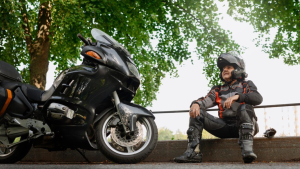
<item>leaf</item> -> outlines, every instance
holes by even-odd
[[[286,1],[282,0],[269,2],[253,0],[238,1],[234,0],[228,0],[229,10],[228,8],[228,13],[232,16],[239,21],[245,21],[252,25],[255,30],[258,34],[258,37],[254,38],[257,46],[262,46],[264,52],[268,53],[270,58],[283,58],[285,64],[293,65],[300,64],[299,60],[300,56],[300,22],[299,17],[300,7],[300,1]],[[277,30],[275,37],[270,37],[270,30]]]
[[[220,83],[218,79],[218,71],[215,64],[215,57],[221,53],[231,49],[240,49],[240,46],[233,41],[229,32],[222,29],[218,24],[217,20],[219,16],[216,6],[215,1],[211,0],[201,1],[187,0],[183,2],[179,1],[138,0],[134,1],[128,0],[121,1],[93,0],[82,0],[78,1],[74,0],[61,0],[57,1],[44,1],[52,3],[51,14],[51,23],[49,40],[51,43],[48,60],[55,63],[58,72],[68,68],[76,63],[77,59],[81,58],[80,53],[82,44],[76,35],[80,33],[85,37],[92,37],[90,32],[92,28],[97,28],[102,30],[113,37],[128,49],[137,65],[141,75],[141,85],[137,92],[134,102],[143,106],[151,105],[152,101],[156,99],[156,95],[162,83],[162,79],[168,74],[174,77],[178,76],[176,66],[191,58],[191,52],[189,49],[189,42],[197,42],[196,54],[206,63],[203,69],[206,76],[210,81],[209,85]],[[22,69],[22,76],[29,82],[29,71],[31,55],[28,51],[22,28],[22,17],[16,13],[20,13],[22,5],[14,5],[1,1],[0,25],[1,29],[0,34],[1,59],[13,64],[14,66],[24,65]],[[29,19],[31,35],[33,41],[37,41],[39,18],[39,11],[40,1],[36,1],[31,0],[25,2],[27,12]],[[286,61],[295,63],[295,59],[292,57]],[[233,13],[236,8],[232,7]],[[20,2],[16,0],[11,0],[14,2]],[[10,13],[13,10],[18,12]],[[45,76],[44,73],[39,76]]]

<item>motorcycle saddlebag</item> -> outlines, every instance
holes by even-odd
[[[7,89],[4,89],[4,88],[0,86],[0,118],[4,116],[6,110],[11,101],[13,96],[12,97],[12,93],[11,90]]]
[[[10,65],[10,64],[3,61],[0,61],[0,81],[15,81],[22,82],[22,78],[21,76],[15,68],[14,66]]]

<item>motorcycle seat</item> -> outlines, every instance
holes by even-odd
[[[25,96],[32,101],[37,102],[44,102],[48,100],[52,95],[55,89],[54,86],[51,86],[51,88],[45,91],[37,88],[34,86],[27,84],[22,84],[21,88]]]
[[[29,84],[25,84],[20,82],[16,82],[4,81],[2,83],[1,81],[1,86],[7,89],[9,89],[13,91],[19,87],[20,87],[24,94],[30,101],[37,102],[44,102],[48,100],[51,97],[55,90],[54,86],[51,86],[51,88],[45,91],[37,88],[36,87]]]

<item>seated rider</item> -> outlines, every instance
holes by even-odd
[[[222,85],[214,86],[206,96],[192,102],[189,113],[190,116],[189,127],[187,131],[188,139],[188,144],[187,149],[182,156],[174,158],[174,162],[202,162],[202,153],[199,148],[200,141],[202,137],[202,131],[204,129],[213,135],[220,138],[239,138],[238,142],[241,148],[242,153],[242,157],[245,163],[250,163],[257,158],[253,151],[253,138],[258,132],[257,118],[254,111],[253,106],[261,104],[262,100],[262,96],[261,96],[253,82],[249,80],[245,80],[247,74],[245,71],[245,65],[243,60],[235,52],[229,52],[220,55],[217,61],[217,65],[220,70],[220,77],[224,84]],[[218,113],[219,118],[213,116],[205,111],[207,109],[214,106],[217,105],[219,109]]]

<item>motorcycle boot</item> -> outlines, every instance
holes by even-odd
[[[201,153],[199,148],[200,146],[200,140],[201,140],[203,127],[200,128],[202,129],[200,132],[199,129],[192,126],[191,125],[187,131],[188,139],[188,141],[187,150],[180,156],[174,158],[174,161],[180,163],[201,163],[202,161],[202,153]]]
[[[252,106],[246,105],[244,104],[240,106],[238,110],[239,124],[238,122],[239,128],[239,144],[241,148],[242,152],[242,156],[244,161],[244,163],[250,163],[256,159],[257,157],[255,153],[254,155],[253,148],[253,139],[254,135],[258,132],[258,127],[257,122],[256,124],[257,119]]]
[[[249,123],[245,123],[241,124],[239,132],[239,144],[241,148],[241,152],[244,163],[250,163],[254,161],[257,157],[255,153],[253,151],[253,140],[254,128],[253,124]]]

